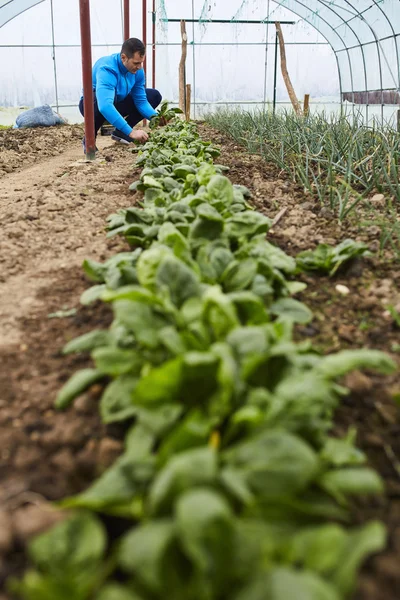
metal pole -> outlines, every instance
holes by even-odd
[[[263,113],[265,113],[266,104],[267,88],[268,61],[268,43],[269,27],[269,23],[267,23],[266,28],[266,34],[265,53],[264,76],[263,99]],[[269,21],[270,7],[270,0],[267,0],[267,18]]]
[[[152,11],[152,87],[155,88],[156,70],[156,48],[155,44],[156,40],[156,19],[155,0],[153,0]]]
[[[52,37],[52,54],[54,70],[55,91],[57,112],[59,111],[58,89],[57,76],[56,58],[55,47],[55,42],[54,23],[53,0],[51,0],[50,4],[51,10],[51,15]]]
[[[142,40],[145,47],[147,53],[147,4],[146,0],[142,0]],[[143,65],[143,69],[146,70],[146,54],[144,60]]]
[[[130,38],[130,0],[124,0],[124,40],[122,41],[125,41]]]
[[[223,24],[223,23],[236,25],[237,24],[274,24],[275,21],[262,20],[256,21],[258,20],[240,20],[232,19],[234,20],[215,19],[210,20],[202,20],[201,23],[207,24],[207,25],[216,23]],[[200,23],[199,19],[178,19],[172,18],[173,19],[164,18],[160,21],[167,22],[181,22],[179,21],[184,20],[188,23],[192,22],[193,23]],[[280,24],[293,25],[297,23],[294,21],[280,21]]]
[[[87,160],[95,160],[95,140],[94,117],[93,89],[92,82],[92,64],[91,41],[90,18],[90,0],[79,0],[80,12],[81,45],[83,86],[84,100],[85,129],[86,151],[86,156]]]
[[[196,119],[196,62],[195,41],[195,28],[194,23],[199,22],[194,19],[195,10],[194,5],[194,0],[192,0],[192,40],[193,46],[192,50],[193,62],[193,113],[193,119]]]
[[[275,114],[276,106],[276,97],[277,77],[277,68],[278,48],[278,34],[276,31],[275,48],[274,71],[274,80],[273,101],[273,114]]]

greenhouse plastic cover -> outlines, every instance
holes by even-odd
[[[44,1],[42,0],[0,0],[0,27],[17,16],[35,5]]]
[[[188,42],[187,81],[192,83],[192,103],[195,114],[199,114],[204,106],[223,103],[261,103],[272,100],[274,84],[275,21],[293,21],[293,25],[283,25],[289,73],[298,96],[308,93],[314,99],[341,101],[345,93],[400,89],[400,0],[156,0],[156,86],[166,98],[176,102],[178,93],[178,68],[181,52],[180,25],[169,19],[187,19]],[[79,14],[79,0],[7,0],[0,0],[0,25],[8,21],[0,30],[0,105],[7,106],[50,104],[64,106],[78,103],[81,92],[81,68]],[[92,60],[119,50],[122,42],[122,0],[91,0]],[[131,0],[131,36],[142,38],[141,0]],[[151,20],[152,0],[147,0],[147,85],[152,86]],[[287,93],[280,71],[278,61],[277,100],[288,103]],[[217,19],[230,20],[227,24],[212,23]],[[245,24],[238,21],[258,21],[259,24]],[[12,21],[9,17],[23,11]]]

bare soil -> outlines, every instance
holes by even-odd
[[[140,172],[133,167],[134,156],[107,138],[98,138],[99,160],[92,164],[84,163],[81,145],[82,127],[68,127],[0,132],[0,480],[0,589],[7,576],[20,571],[25,563],[24,548],[28,538],[58,518],[47,502],[78,492],[110,465],[121,450],[121,433],[118,428],[102,426],[96,408],[100,387],[94,386],[63,414],[53,410],[55,394],[74,371],[90,363],[80,356],[62,356],[61,349],[67,341],[95,327],[106,327],[112,318],[107,308],[99,304],[87,308],[79,305],[80,293],[90,285],[83,277],[80,264],[87,256],[99,261],[126,247],[120,239],[105,239],[105,216],[134,202],[127,188]],[[358,429],[358,443],[386,481],[385,497],[356,505],[353,512],[356,524],[372,517],[384,520],[389,528],[388,551],[370,560],[363,571],[354,600],[398,600],[400,596],[400,415],[392,399],[400,390],[400,375],[389,377],[355,373],[345,381],[352,391],[337,413],[336,432],[343,435],[351,425]],[[298,330],[298,338],[307,336],[323,351],[362,347],[380,348],[398,357],[399,331],[387,313],[387,304],[400,304],[398,268],[390,255],[365,259],[334,278],[304,275],[308,287],[301,297],[316,314],[311,324]],[[356,222],[340,226],[334,217],[260,157],[248,155],[231,140],[203,125],[199,128],[203,137],[223,146],[220,162],[229,166],[232,181],[249,186],[257,208],[272,218],[284,208],[288,209],[271,234],[272,239],[291,255],[322,242],[336,243],[348,236],[365,240],[374,251],[379,243],[376,230],[361,230]],[[50,313],[75,309],[69,317],[49,318]],[[342,297],[335,288],[338,283],[348,286],[350,294]]]

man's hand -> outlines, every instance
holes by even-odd
[[[166,126],[168,124],[169,120],[165,119],[167,118],[163,116],[161,118],[160,116],[159,122],[159,126]]]
[[[129,137],[133,140],[143,143],[147,142],[149,138],[148,134],[145,131],[141,130],[132,130],[132,131],[129,135]]]

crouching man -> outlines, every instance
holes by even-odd
[[[155,108],[160,104],[162,97],[158,90],[145,88],[145,74],[143,68],[145,49],[143,42],[136,38],[130,38],[124,42],[120,53],[100,58],[93,66],[94,114],[95,124],[95,135],[106,120],[115,128],[112,135],[113,140],[127,144],[136,141],[143,143],[147,141],[148,136],[144,130],[133,130],[134,126],[144,118],[149,120],[157,114]],[[79,105],[80,112],[84,117],[84,104],[82,96]],[[86,154],[85,139],[83,139],[83,146]]]

